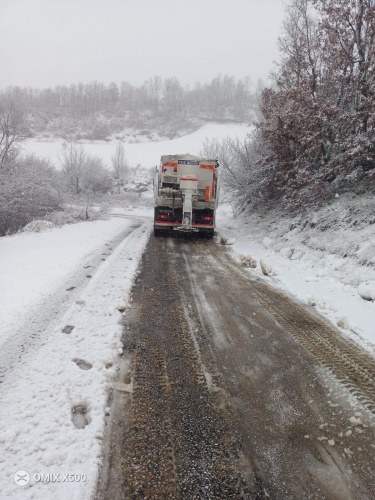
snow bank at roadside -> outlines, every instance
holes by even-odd
[[[58,500],[90,498],[95,490],[101,455],[104,421],[108,394],[115,371],[116,360],[122,349],[122,310],[130,306],[130,294],[137,267],[151,231],[151,220],[145,220],[143,224],[130,233],[99,268],[75,301],[56,325],[46,332],[44,343],[38,351],[24,355],[23,360],[0,387],[0,419],[2,423],[0,434],[0,489],[4,498],[15,500],[50,498]],[[69,265],[79,262],[77,255],[87,255],[90,247],[119,232],[130,221],[123,219],[114,219],[110,221],[80,224],[41,234],[24,234],[0,240],[6,247],[6,260],[14,258],[14,269],[21,271],[15,286],[18,290],[23,279],[27,286],[35,284],[43,295],[55,281],[65,274]],[[24,487],[14,483],[14,476],[19,469],[30,473],[30,483]],[[85,236],[81,245],[77,244],[77,235],[73,238],[72,231],[81,231]],[[55,236],[59,233],[65,235],[62,248],[58,249]],[[48,273],[38,282],[40,272]],[[42,247],[33,239],[42,238]],[[46,264],[46,251],[52,261]],[[51,479],[43,483],[40,475]],[[43,257],[45,266],[40,264]],[[54,248],[58,255],[54,258]],[[71,483],[66,478],[74,478]]]
[[[34,220],[25,226],[22,230],[22,232],[40,232],[46,230],[55,228],[55,224],[49,221],[45,220]]]
[[[345,334],[350,336],[371,351],[375,353],[375,300],[375,202],[372,196],[358,198],[348,195],[338,199],[330,205],[305,216],[287,217],[280,211],[274,210],[262,216],[246,212],[234,219],[232,209],[227,205],[220,206],[218,212],[218,229],[220,237],[231,239],[233,244],[229,247],[239,261],[246,267],[250,257],[257,262],[257,267],[251,271],[255,273],[316,309],[320,313],[327,318]],[[266,278],[260,267],[260,260],[272,269]]]
[[[0,238],[0,274],[1,278],[0,297],[0,344],[15,331],[25,315],[34,308],[59,286],[69,273],[73,271],[79,262],[117,234],[131,225],[131,221],[123,219],[113,219],[106,221],[98,221],[79,223],[72,225],[66,225],[61,228],[49,229],[43,232],[18,234],[13,236]]]

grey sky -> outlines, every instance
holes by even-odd
[[[229,74],[239,78],[249,76],[255,81],[259,78],[266,79],[274,61],[277,57],[277,38],[280,33],[284,8],[281,0],[4,0],[0,0],[0,89],[10,85],[30,86],[42,88],[51,86],[97,80],[104,83],[126,81],[138,85],[150,76],[159,75],[164,78],[175,75],[183,84],[208,81],[219,74]]]

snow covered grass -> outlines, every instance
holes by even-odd
[[[161,155],[169,154],[184,153],[197,154],[201,148],[206,137],[211,138],[217,137],[219,139],[227,137],[238,138],[243,140],[252,128],[245,124],[227,124],[211,123],[203,126],[196,131],[188,135],[175,139],[156,142],[149,142],[129,143],[125,144],[125,149],[128,161],[131,167],[135,167],[140,164],[142,167],[151,168],[159,164]],[[59,160],[62,151],[63,139],[49,140],[33,139],[29,139],[23,143],[23,149],[29,153],[35,153],[39,156],[48,158],[59,169],[61,165]],[[89,154],[99,156],[104,160],[109,168],[111,165],[111,157],[114,153],[118,141],[114,140],[110,142],[102,141],[78,141],[82,144]]]
[[[100,251],[106,241],[114,238],[128,228],[128,235],[97,269],[71,302],[63,314],[48,323],[46,331],[42,333],[43,341],[38,350],[25,351],[21,363],[17,363],[0,386],[1,407],[0,412],[1,427],[0,434],[0,486],[2,499],[89,499],[95,490],[99,465],[101,460],[101,447],[108,394],[115,373],[117,356],[121,353],[122,316],[130,305],[130,293],[137,267],[151,230],[151,221],[144,212],[137,221],[138,227],[134,229],[134,220],[114,218],[109,221],[99,221],[66,226],[39,233],[26,233],[0,239],[0,274],[2,278],[0,297],[1,323],[2,341],[8,335],[12,335],[22,323],[25,313],[32,310],[37,316],[43,308],[43,304],[55,289],[65,285],[66,276],[85,265],[94,253]],[[30,473],[30,483],[25,486],[17,486],[12,478],[19,469]],[[76,474],[74,482],[64,481],[65,474]],[[50,475],[50,481],[41,482],[39,474]],[[58,482],[51,479],[53,474],[58,475]],[[138,211],[132,210],[135,218]]]
[[[275,209],[261,216],[248,211],[235,218],[229,205],[220,205],[218,213],[218,228],[220,237],[231,242],[230,250],[245,267],[254,267],[248,263],[256,261],[257,267],[251,270],[271,283],[281,288],[311,306],[328,319],[345,334],[353,338],[374,353],[375,349],[375,249],[375,202],[373,197],[353,197],[349,194],[339,198],[333,203],[319,210],[312,211],[305,216],[288,216]]]

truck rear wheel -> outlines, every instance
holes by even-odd
[[[212,239],[214,235],[214,231],[213,229],[211,230],[207,230],[203,233],[205,238],[210,239]]]
[[[161,229],[157,229],[155,226],[154,229],[154,235],[155,237],[159,237],[163,235],[164,231]]]

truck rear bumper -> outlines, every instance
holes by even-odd
[[[194,223],[190,226],[184,226],[179,222],[175,222],[167,221],[163,222],[155,221],[154,226],[154,236],[160,236],[169,234],[173,233],[175,234],[179,233],[188,235],[192,235],[196,234],[204,237],[212,239],[214,235],[214,224],[202,224]]]
[[[167,221],[163,222],[159,221],[155,221],[154,223],[154,227],[156,228],[165,229],[173,229],[178,227],[182,227],[181,222],[177,222]],[[214,224],[193,223],[191,225],[192,228],[201,229],[214,229]]]

